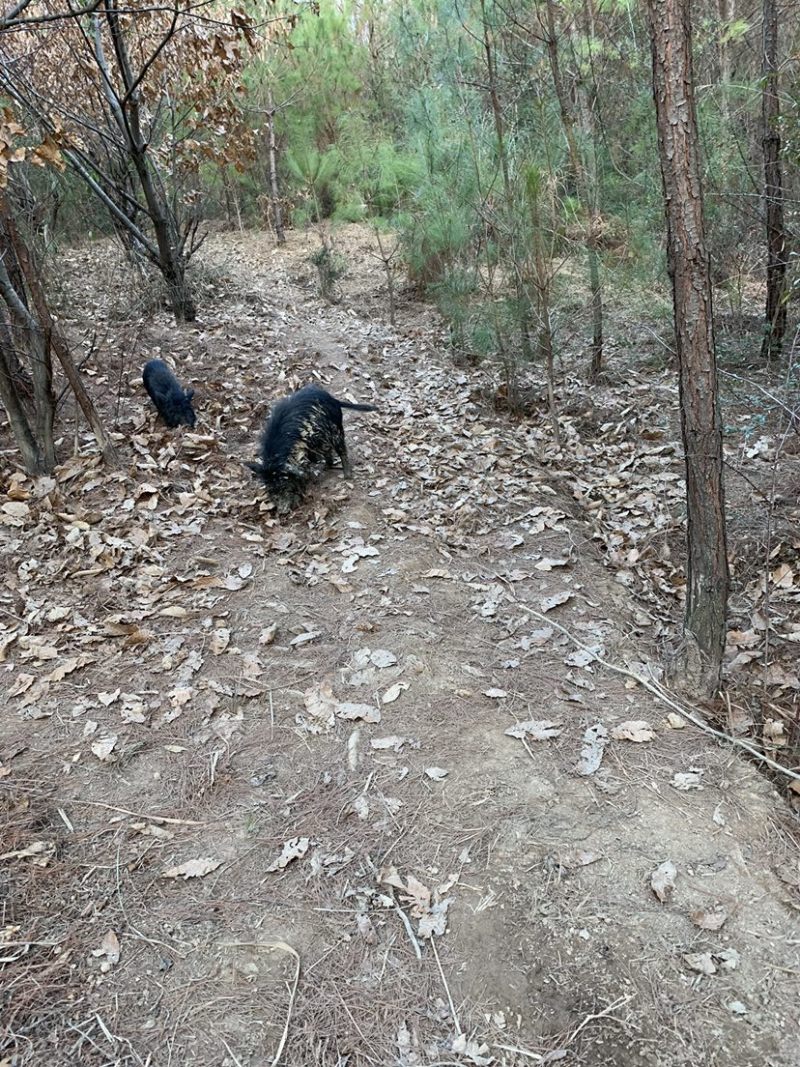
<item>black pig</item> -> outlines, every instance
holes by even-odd
[[[342,408],[364,411],[378,410],[372,405],[340,401],[318,386],[310,385],[279,401],[274,407],[263,433],[260,449],[261,462],[246,464],[264,484],[280,512],[287,511],[302,499],[315,463],[324,462],[327,467],[332,467],[336,456],[340,458],[345,477],[350,471],[342,419]]]
[[[157,410],[168,427],[173,428],[183,424],[193,428],[197,419],[191,402],[194,393],[193,389],[184,391],[171,369],[161,360],[154,359],[149,361],[144,367],[142,376],[145,388]]]

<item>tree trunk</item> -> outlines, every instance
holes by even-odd
[[[762,115],[762,145],[764,169],[764,191],[766,224],[767,256],[765,328],[761,354],[765,361],[780,355],[786,328],[787,307],[786,274],[788,259],[787,237],[784,226],[783,191],[780,161],[781,143],[779,128],[780,115],[778,61],[778,19],[777,0],[763,0]]]
[[[29,417],[19,418],[25,409],[14,381],[14,333],[4,328],[3,349],[4,401],[15,438],[22,452],[26,467],[34,473],[49,473],[55,467],[55,451],[53,433],[55,403],[52,388],[52,368],[46,334],[29,309],[24,274],[24,264],[16,228],[4,197],[0,197],[0,294],[8,310],[10,323],[19,341],[25,348],[30,367],[33,399],[33,428]]]
[[[732,66],[730,45],[727,39],[727,35],[735,18],[735,0],[718,0],[718,12],[719,22],[718,27],[719,37],[718,41],[719,57],[719,70],[720,80],[723,86],[727,88],[732,80]]]
[[[34,402],[34,418],[35,436],[46,470],[51,471],[55,467],[56,459],[53,429],[55,417],[55,400],[52,384],[52,360],[49,334],[42,326],[41,320],[31,314],[27,307],[26,288],[27,277],[31,270],[28,250],[21,239],[4,197],[0,202],[0,213],[2,217],[3,244],[9,267],[14,266],[9,278],[18,294],[20,301],[20,326],[27,334]],[[12,370],[7,362],[6,371]]]
[[[551,304],[552,271],[542,237],[546,230],[541,215],[541,199],[544,183],[533,167],[528,170],[526,182],[526,193],[530,213],[533,248],[533,281],[537,297],[537,310],[540,324],[539,335],[539,352],[545,367],[547,386],[548,406],[555,446],[560,450],[562,442],[555,397],[554,381],[555,377]]]
[[[547,0],[547,42],[552,76],[572,170],[575,178],[580,206],[585,216],[585,242],[589,272],[593,334],[589,375],[589,381],[596,381],[602,369],[603,349],[603,299],[598,246],[599,224],[597,205],[597,175],[586,166],[575,133],[575,115],[562,77],[556,29],[555,6],[553,0]],[[591,110],[585,100],[585,90],[579,86],[577,90],[584,136],[594,141],[594,127]]]
[[[278,245],[284,245],[286,240],[281,207],[277,168],[277,145],[275,133],[275,110],[271,92],[268,99],[267,121],[269,174],[270,186],[270,199],[273,225]]]
[[[505,133],[505,126],[498,88],[494,44],[487,16],[485,0],[481,0],[481,7],[483,38],[483,47],[486,63],[489,96],[493,116],[499,161],[502,175],[507,210],[511,215],[514,206],[513,193],[509,172]],[[517,243],[512,231],[510,244],[517,306],[517,316],[520,333],[520,341],[523,358],[528,361],[533,357],[530,341],[530,318],[528,308],[528,301],[519,260],[516,249]]]
[[[195,321],[196,307],[185,275],[186,264],[175,218],[168,204],[162,187],[150,165],[147,142],[143,136],[140,110],[141,100],[140,87],[133,74],[124,35],[121,28],[116,0],[103,0],[103,6],[125,92],[122,103],[112,91],[98,34],[95,55],[104,77],[104,86],[111,111],[127,144],[131,162],[137,174],[151,220],[158,250],[159,266],[167,287],[167,297],[177,321]]]
[[[726,630],[726,613],[729,578],[727,558],[722,463],[722,428],[719,414],[709,257],[704,236],[703,207],[691,50],[690,0],[645,0],[653,57],[653,83],[668,235],[668,263],[673,289],[683,443],[685,452],[687,503],[687,594],[682,655],[678,665],[683,668],[685,682],[697,692],[712,694],[719,685]]]
[[[27,250],[16,231],[13,221],[6,213],[5,218],[19,265],[36,314],[36,320],[40,332],[47,342],[48,357],[51,348],[57,356],[77,400],[96,438],[105,462],[110,466],[117,462],[116,451],[84,386],[66,343],[54,323],[41,286],[31,264]],[[34,386],[36,389],[36,376],[34,371]]]
[[[144,150],[132,149],[132,159],[137,172],[148,207],[159,252],[160,269],[166,284],[168,301],[178,322],[193,322],[196,318],[196,308],[186,276],[186,263],[182,253],[174,220],[166,203],[162,190],[157,187]]]
[[[25,469],[29,474],[36,475],[47,473],[47,466],[41,450],[32,432],[23,406],[16,388],[11,369],[8,364],[4,347],[0,344],[0,399],[6,412],[14,439],[20,451]]]

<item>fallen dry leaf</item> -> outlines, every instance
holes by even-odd
[[[346,720],[362,720],[369,723],[377,723],[381,721],[381,712],[373,705],[345,702],[336,704],[336,717]]]
[[[219,868],[222,861],[209,858],[202,858],[188,861],[178,866],[170,868],[162,873],[161,877],[165,878],[174,879],[182,878],[186,880],[199,877],[203,877]]]
[[[494,1062],[494,1057],[489,1054],[489,1047],[486,1043],[481,1044],[462,1033],[452,1040],[451,1049],[454,1054],[464,1056],[468,1062],[478,1067],[487,1067]]]
[[[370,742],[371,748],[378,750],[392,749],[399,752],[403,745],[407,743],[409,739],[405,737],[397,735],[390,735],[385,737],[373,739]]]
[[[292,639],[288,644],[292,647],[298,647],[310,643],[320,636],[322,631],[305,631]]]
[[[14,850],[0,855],[0,861],[5,862],[14,859],[32,859],[35,865],[45,867],[55,853],[55,846],[53,842],[36,841],[21,849]]]
[[[398,682],[393,685],[383,694],[382,701],[383,704],[388,704],[397,700],[401,693],[409,688],[408,683]]]
[[[431,779],[435,781],[442,781],[445,779],[449,772],[445,769],[437,767],[430,767],[425,769],[425,774]]]
[[[569,558],[544,558],[534,564],[535,569],[544,572],[552,571],[554,568],[558,568],[568,566],[571,562]]]
[[[369,657],[372,664],[379,668],[385,668],[397,664],[397,658],[394,654],[387,650],[379,649],[372,652]]]
[[[422,916],[418,925],[418,935],[425,940],[435,936],[442,936],[446,933],[447,910],[452,901],[451,897],[430,905],[428,913]]]
[[[120,942],[114,930],[109,930],[104,937],[100,947],[100,952],[106,956],[110,964],[114,965],[118,963],[120,958],[121,952]]]
[[[704,788],[701,781],[703,771],[698,769],[691,769],[687,772],[681,772],[674,774],[670,784],[675,788],[682,791],[701,790]]]
[[[406,885],[402,887],[401,900],[410,906],[410,912],[414,917],[419,918],[427,914],[431,903],[431,891],[413,875],[408,875]]]
[[[118,739],[117,735],[113,735],[94,742],[90,746],[93,753],[100,761],[108,761],[117,743]]]
[[[305,715],[297,715],[297,722],[311,733],[319,733],[333,727],[335,723],[335,716],[338,703],[333,695],[330,682],[325,680],[316,687],[306,690],[304,695]]]
[[[213,631],[209,643],[209,648],[213,655],[217,656],[221,654],[228,648],[231,638],[231,633],[229,629],[225,628],[218,628]]]
[[[546,613],[570,600],[574,595],[572,591],[566,590],[552,596],[545,598],[540,601],[540,609],[542,613]]]
[[[281,854],[267,869],[267,873],[272,873],[286,868],[289,863],[296,859],[302,858],[307,852],[310,842],[309,837],[296,837],[285,841]]]
[[[720,962],[721,966],[727,970],[734,970],[739,966],[740,960],[740,953],[734,948],[727,948],[714,953],[714,957]]]
[[[702,974],[709,976],[716,973],[717,969],[713,961],[711,952],[684,954],[683,959],[689,968]]]
[[[700,909],[690,912],[691,921],[698,927],[705,930],[714,931],[721,929],[729,917],[726,911],[722,907],[718,907],[707,909]]]
[[[582,776],[590,776],[598,770],[601,764],[606,743],[608,739],[608,733],[603,723],[597,723],[585,730],[580,759],[575,772]]]
[[[612,729],[611,735],[613,739],[620,740],[626,740],[638,743],[650,741],[655,737],[655,733],[649,723],[643,720],[630,720],[619,724]]]
[[[675,887],[675,881],[677,874],[677,869],[671,861],[667,860],[658,866],[650,875],[650,883],[653,891],[659,900],[664,903],[668,902],[671,898]]]
[[[188,614],[187,609],[178,605],[173,605],[160,610],[157,615],[164,617],[181,618],[185,618]]]
[[[9,697],[18,695],[25,692],[36,680],[34,675],[24,672],[20,672],[16,677],[14,681],[7,691]]]

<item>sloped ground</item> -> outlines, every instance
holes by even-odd
[[[5,454],[0,652],[5,706],[0,753],[4,912],[1,1063],[158,1065],[375,1064],[789,1065],[798,1063],[800,949],[797,851],[789,839],[790,814],[770,784],[731,750],[675,720],[631,679],[599,669],[581,645],[619,663],[656,660],[654,614],[611,577],[555,472],[544,416],[515,424],[492,412],[479,372],[453,368],[424,309],[406,305],[397,330],[386,327],[377,272],[361,267],[338,308],[319,303],[305,259],[312,242],[296,233],[283,253],[262,235],[220,236],[209,245],[203,321],[179,331],[162,315],[125,325],[124,294],[97,249],[70,255],[69,270],[90,277],[98,338],[94,391],[115,413],[122,466],[107,473],[85,448],[48,483],[15,476]],[[379,414],[345,416],[355,475],[325,474],[293,517],[276,521],[246,469],[270,400],[313,378],[345,397],[379,404]],[[156,427],[137,378],[142,363],[159,354],[197,387],[197,433],[169,433]],[[599,769],[581,751],[600,723],[608,735]],[[367,264],[367,236],[353,230],[350,259]],[[89,308],[73,308],[76,330]]]

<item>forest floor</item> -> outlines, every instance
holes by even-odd
[[[681,469],[674,374],[656,366],[660,346],[645,332],[615,343],[611,310],[609,375],[590,395],[562,365],[564,449],[557,451],[536,389],[526,418],[511,420],[486,368],[454,365],[433,310],[403,295],[395,327],[388,326],[385,287],[367,229],[350,226],[338,238],[351,266],[336,307],[317,297],[309,234],[291,233],[283,251],[265,234],[215,234],[204,248],[199,322],[185,328],[137,306],[111,250],[100,244],[63,253],[63,318],[120,449],[120,466],[105,470],[86,431],[65,426],[57,478],[33,481],[15,472],[11,448],[1,454],[3,582],[0,592],[0,860],[0,1065],[319,1067],[570,1064],[732,1067],[800,1065],[800,872],[794,802],[739,752],[688,723],[630,676],[658,670],[680,617]],[[768,718],[774,756],[796,744],[797,538],[796,448],[754,410],[771,383],[731,371],[729,459],[748,479],[729,491],[736,586],[727,701],[702,712],[728,733],[748,737],[754,714]],[[278,520],[246,468],[271,401],[312,379],[379,411],[344,414],[354,473],[326,472],[294,514]],[[141,365],[159,355],[197,390],[195,432],[158,426],[140,384]]]

